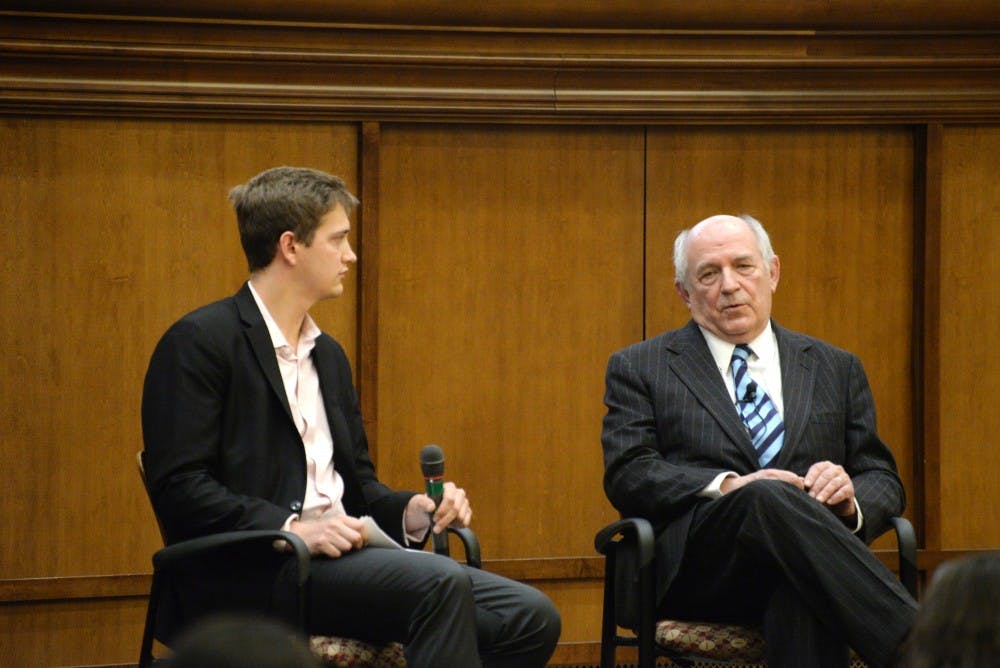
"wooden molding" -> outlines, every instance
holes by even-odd
[[[116,574],[85,576],[11,579],[0,581],[0,604],[40,601],[143,597],[148,595],[152,574],[138,574]],[[598,581],[603,579],[604,557],[562,557],[552,558],[483,560],[484,569],[514,579],[527,582],[564,581]],[[970,550],[919,550],[918,564],[921,571],[931,572],[946,561],[970,554],[991,551],[984,549]],[[890,568],[896,568],[896,550],[878,550],[874,553]]]
[[[337,24],[324,20],[326,3],[300,2],[286,12],[277,7],[269,21],[231,17],[222,3],[190,3],[167,10],[167,3],[144,3],[150,17],[0,10],[0,113],[155,117],[473,121],[645,123],[814,122],[970,122],[1000,119],[1000,27],[995,16],[977,22],[976,2],[962,21],[934,20],[934,28],[902,29],[889,17],[869,18],[849,29],[804,29],[793,20],[772,29],[719,29],[681,22],[665,7],[661,19],[652,19],[653,4],[627,16],[648,18],[641,29],[609,20],[603,27],[564,25],[541,9],[530,17],[542,27],[526,28],[527,15],[486,25],[472,24],[459,8],[436,24],[428,11],[398,12],[416,23],[395,24],[376,7],[345,7]],[[116,12],[129,3],[99,2],[95,11]],[[83,3],[46,3],[69,12]],[[254,16],[254,8],[241,6],[241,16]]]
[[[560,558],[540,558],[526,559],[484,560],[483,568],[518,581],[567,580],[597,580],[603,578],[604,568],[604,557],[562,557]]]
[[[944,4],[933,0],[840,0],[836,3],[809,1],[790,3],[771,0],[736,2],[729,0],[707,0],[697,3],[665,3],[654,0],[634,0],[625,6],[596,0],[556,0],[539,4],[530,0],[506,0],[484,4],[443,3],[418,0],[340,0],[334,4],[323,0],[298,0],[278,4],[267,0],[245,0],[237,4],[216,0],[146,0],[140,4],[129,0],[15,0],[4,3],[8,8],[44,12],[124,15],[241,21],[394,24],[413,26],[448,26],[466,28],[497,27],[526,29],[539,28],[639,30],[658,29],[849,29],[862,24],[874,30],[919,28],[937,30],[969,26],[1000,27],[995,4],[989,0],[952,0]]]
[[[581,641],[579,642],[559,642],[547,666],[554,668],[562,666],[569,668],[583,668],[592,666],[597,668],[600,660],[600,641]],[[637,651],[630,648],[623,648],[617,654],[616,665],[628,665],[622,664],[622,660],[635,662],[637,655]]]
[[[53,601],[64,600],[141,597],[148,596],[151,582],[151,574],[118,574],[113,575],[31,578],[0,580],[0,604],[39,601]]]

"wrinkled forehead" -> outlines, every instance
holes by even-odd
[[[759,257],[760,251],[756,236],[744,220],[731,216],[715,216],[700,222],[691,229],[687,239],[686,248],[689,261],[696,261],[705,254],[724,253],[728,255],[747,255]]]

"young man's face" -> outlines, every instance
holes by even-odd
[[[348,265],[355,262],[357,258],[352,249],[348,237],[351,226],[347,215],[342,205],[338,204],[333,209],[322,217],[310,244],[295,241],[300,271],[306,288],[313,293],[317,301],[342,295],[344,290],[343,280],[349,269]]]

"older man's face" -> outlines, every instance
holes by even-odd
[[[779,275],[779,263],[776,256],[770,264],[765,263],[753,232],[745,222],[732,216],[715,216],[701,222],[692,229],[687,239],[686,250],[688,266],[683,285],[677,285],[678,292],[687,305],[695,322],[725,340],[734,343],[747,343],[756,338],[764,329],[770,317],[773,294],[777,287]]]

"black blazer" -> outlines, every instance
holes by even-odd
[[[280,528],[291,513],[301,509],[306,485],[306,465],[303,443],[294,425],[269,331],[246,283],[237,294],[193,311],[171,326],[156,346],[145,379],[142,404],[142,421],[147,478],[154,509],[170,542],[228,530]],[[334,443],[334,466],[345,482],[344,507],[351,516],[371,515],[395,540],[402,542],[402,515],[413,492],[395,492],[378,481],[368,453],[367,442],[349,365],[342,347],[326,334],[320,335],[312,352]]]
[[[688,531],[697,504],[710,502],[697,494],[724,470],[744,475],[760,469],[753,447],[699,327],[691,320],[686,326],[633,345],[612,354],[607,367],[605,402],[608,410],[603,423],[602,441],[605,465],[604,487],[610,501],[624,516],[641,516],[651,521],[657,534],[657,601],[661,600],[683,559]],[[785,432],[784,443],[773,465],[803,475],[814,462],[826,460],[841,464],[851,476],[865,521],[859,537],[868,543],[888,528],[887,518],[902,513],[905,496],[891,452],[877,435],[874,402],[867,378],[858,357],[813,338],[772,325],[778,343],[783,388]]]

